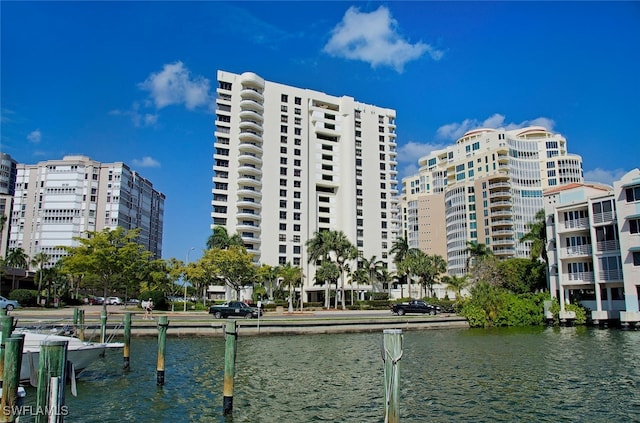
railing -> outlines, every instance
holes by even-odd
[[[560,250],[561,253],[561,257],[570,257],[577,256],[592,255],[592,245],[579,245],[577,246],[565,247]]]
[[[593,216],[594,223],[597,223],[612,222],[616,219],[615,212],[611,211],[610,212],[596,213]]]
[[[598,273],[599,279],[603,281],[619,281],[623,280],[623,274],[622,269],[613,269],[611,270],[603,270]]]
[[[588,222],[587,218],[578,218],[580,219],[565,220],[561,226],[565,229],[587,229],[588,227]]]
[[[578,282],[594,282],[595,278],[593,272],[576,272],[570,273],[563,275],[563,283]]]
[[[612,251],[616,251],[620,250],[619,240],[610,240],[608,241],[600,241],[596,243],[596,251],[601,252]]]

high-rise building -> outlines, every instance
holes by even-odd
[[[65,253],[62,247],[79,245],[73,237],[85,237],[87,232],[100,231],[106,228],[141,229],[138,241],[157,257],[161,257],[165,195],[153,189],[152,183],[121,162],[101,163],[84,156],[67,156],[60,160],[49,160],[34,165],[18,164],[13,210],[11,216],[9,248],[21,248],[31,257],[40,252],[46,253],[50,258],[49,265],[57,262]]]
[[[460,275],[467,272],[469,243],[485,244],[498,258],[529,257],[531,244],[518,241],[528,230],[527,225],[535,220],[535,214],[543,208],[543,189],[583,180],[582,157],[568,153],[566,139],[541,127],[533,126],[514,130],[478,129],[467,132],[451,146],[433,152],[419,160],[420,174],[404,178],[402,203],[404,228],[410,246],[434,253],[446,251],[449,274]]]
[[[590,318],[599,324],[619,320],[622,324],[635,326],[640,324],[639,302],[640,286],[640,169],[634,169],[615,182],[613,188],[603,184],[573,184],[546,190],[544,194],[548,245],[549,287],[552,295],[560,300],[560,319],[576,318],[566,308],[566,304],[579,303],[591,310]]]
[[[9,229],[10,221],[9,217],[11,212],[17,171],[17,162],[8,154],[0,152],[0,257],[5,257],[7,252]]]
[[[357,248],[360,256],[368,258],[375,256],[390,266],[392,257],[388,254],[396,237],[400,220],[397,205],[398,184],[397,177],[396,111],[358,102],[347,96],[337,97],[314,91],[270,82],[253,73],[235,74],[219,70],[216,106],[212,226],[221,225],[231,234],[238,233],[257,263],[273,265],[291,264],[302,267],[305,277],[302,292],[304,301],[316,301],[323,287],[314,286],[315,267],[308,264],[306,243],[317,231],[330,230],[342,231]],[[373,288],[359,285],[358,290]]]

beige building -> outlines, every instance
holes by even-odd
[[[51,266],[65,254],[63,246],[74,246],[78,244],[74,237],[83,237],[89,231],[101,231],[106,228],[122,227],[126,229],[141,228],[139,242],[157,257],[161,257],[164,207],[165,195],[153,189],[152,183],[121,162],[101,163],[84,156],[67,156],[60,160],[44,161],[34,165],[18,164],[13,209],[10,220],[9,248],[22,248],[30,258],[41,251],[49,255]]]
[[[561,305],[561,318],[569,319],[575,316],[565,310],[565,305],[578,302],[591,310],[591,318],[596,322],[620,321],[624,325],[636,325],[640,323],[638,298],[640,290],[640,170],[634,169],[615,182],[613,187],[601,184],[572,184],[559,188],[546,190],[544,195],[547,228],[549,265],[549,282],[552,295],[558,298]]]
[[[468,242],[487,245],[495,255],[501,258],[518,257],[530,257],[530,245],[518,241],[528,231],[527,224],[533,221],[536,213],[543,208],[542,194],[545,188],[583,181],[581,156],[568,154],[566,139],[541,127],[534,126],[513,130],[491,129],[482,128],[467,132],[451,146],[433,152],[419,160],[419,174],[403,179],[402,215],[404,233],[412,247],[431,253],[440,252],[447,261],[449,274],[458,275],[466,273]]]
[[[314,285],[315,267],[308,264],[305,244],[317,231],[334,230],[343,231],[362,257],[376,256],[390,267],[393,261],[389,253],[399,229],[397,165],[396,111],[363,103],[347,96],[336,96],[268,81],[253,73],[236,74],[219,70],[216,105],[214,169],[212,197],[212,226],[223,225],[230,234],[238,233],[257,262],[274,266],[288,263],[302,267],[304,275],[303,301],[316,301],[324,287]],[[377,287],[353,286],[358,292]]]

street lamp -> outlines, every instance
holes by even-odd
[[[187,300],[187,288],[186,284],[187,280],[186,281],[186,276],[187,275],[183,276],[184,293],[183,304],[183,311],[186,312]],[[188,251],[186,255],[186,259],[185,268],[188,266],[189,262],[189,256],[191,251],[195,250],[195,247],[191,247]]]

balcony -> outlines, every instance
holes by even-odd
[[[238,179],[238,183],[242,186],[247,186],[255,188],[258,188],[262,186],[262,184],[261,180],[252,175],[248,175],[244,174],[246,175],[240,175]]]
[[[253,176],[258,177],[262,176],[262,170],[255,165],[246,163],[241,163],[238,168],[238,171],[241,176],[239,177],[248,176]]]
[[[261,145],[253,142],[242,142],[239,146],[239,151],[242,153],[252,153],[255,155],[259,155],[262,153],[262,149]]]
[[[598,273],[599,279],[599,281],[608,282],[622,282],[623,280],[623,274],[622,269],[613,269],[611,270],[605,270],[601,271]]]
[[[239,114],[240,119],[243,120],[249,120],[253,121],[258,122],[262,124],[264,120],[262,114],[257,112],[254,110],[241,110]]]
[[[602,241],[596,242],[596,251],[600,253],[601,252],[610,252],[619,251],[620,249],[620,245],[618,240],[609,240],[607,241]]]
[[[576,272],[574,273],[562,274],[562,285],[587,284],[593,284],[594,280],[594,272]]]
[[[559,231],[567,231],[586,230],[589,228],[588,219],[586,218],[580,218],[578,219],[566,220],[562,222],[559,226]]]
[[[493,211],[492,209],[491,214],[491,216],[496,216],[494,217],[503,216],[512,216],[513,214],[514,213],[510,210],[501,210]]]
[[[259,102],[252,99],[244,99],[240,101],[240,106],[241,110],[252,110],[260,114],[264,113],[264,106],[260,103]]]
[[[610,212],[598,213],[593,214],[593,218],[594,224],[609,223],[613,223],[616,221],[616,217],[615,212],[611,211]]]
[[[590,257],[592,253],[592,245],[577,245],[579,246],[564,247],[559,249],[559,258],[563,259],[564,258],[586,257]]]
[[[509,190],[500,190],[496,191],[492,191],[488,194],[490,199],[503,198],[511,198],[512,196],[511,191]]]
[[[256,133],[256,134],[261,136],[263,131],[261,124],[261,123],[251,120],[241,120],[239,124],[239,129],[240,127],[241,132],[243,132],[247,131]]]
[[[262,164],[262,159],[256,155],[248,153],[241,153],[238,158],[239,163],[243,164],[250,163],[248,164],[253,164],[257,166],[261,166]]]
[[[254,100],[262,103],[264,101],[264,97],[261,92],[260,93],[257,89],[253,88],[244,87],[240,92],[240,96],[242,100]]]
[[[259,133],[255,131],[246,130],[242,130],[239,135],[239,138],[240,142],[253,143],[262,144],[262,140],[261,133]]]
[[[504,256],[511,256],[515,255],[515,248],[501,247],[499,248],[493,248],[492,251],[494,255],[503,257]]]

